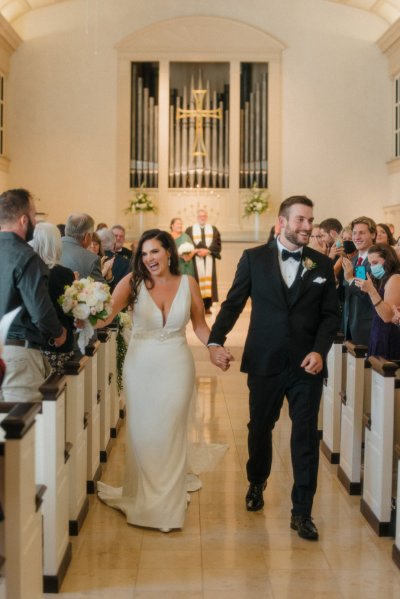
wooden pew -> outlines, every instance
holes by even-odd
[[[98,389],[100,393],[100,462],[105,463],[111,450],[111,436],[110,432],[111,426],[111,382],[109,364],[110,366],[110,344],[111,332],[109,328],[105,328],[97,331],[100,346],[98,350]]]
[[[70,457],[71,446],[66,441],[65,431],[66,427],[66,379],[64,375],[52,374],[39,389],[43,395],[42,406],[42,414],[37,416],[36,437],[37,448],[36,455],[36,464],[37,480],[45,484],[47,488],[42,509],[43,513],[43,587],[45,593],[58,593],[72,557],[71,543],[69,541],[69,492],[68,461]]]
[[[399,392],[395,390],[400,386],[400,380],[395,377],[400,365],[386,360],[383,358],[369,357],[372,368],[371,401],[370,410],[364,414],[365,436],[364,470],[363,491],[360,510],[378,536],[394,536],[392,501],[393,495],[393,464],[394,442],[400,443],[400,439],[395,439],[395,422],[400,416],[400,399]]]
[[[5,572],[0,597],[11,599],[37,599],[42,596],[42,516],[40,508],[45,490],[44,485],[35,485],[35,419],[41,409],[41,403],[0,403],[0,415],[2,431],[0,447],[2,466],[2,484],[1,503],[6,518],[2,523],[2,532],[5,536],[2,540],[2,552],[5,556],[4,568]]]
[[[395,458],[397,465],[397,483],[396,506],[397,504],[396,514],[395,541],[392,548],[392,558],[394,562],[400,570],[400,511],[399,507],[400,497],[400,446],[398,443],[395,447]]]
[[[340,460],[338,470],[338,478],[350,495],[361,495],[361,473],[363,430],[363,413],[368,410],[370,403],[370,388],[371,372],[370,365],[367,359],[367,347],[349,342],[344,342],[347,349],[346,384],[346,389],[342,396],[341,428],[340,445]]]
[[[102,467],[100,463],[100,409],[101,393],[98,389],[97,376],[98,378],[98,350],[100,346],[100,341],[96,340],[89,345],[86,349],[86,355],[90,357],[85,369],[85,410],[88,419],[87,436],[87,476],[86,489],[88,494],[93,494],[96,490],[96,482],[101,478]]]
[[[88,418],[85,412],[85,368],[90,358],[77,353],[63,365],[66,378],[66,441],[71,444],[71,448],[69,464],[69,534],[73,536],[78,535],[79,531],[88,512],[89,504],[87,493],[87,432]]]
[[[342,395],[345,389],[346,356],[347,348],[343,344],[345,334],[338,332],[327,357],[328,378],[324,381],[323,396],[323,434],[321,446],[322,451],[331,464],[339,464],[340,454],[341,405]]]

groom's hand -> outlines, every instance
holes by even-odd
[[[221,346],[217,346],[211,345],[213,346],[209,346],[210,358],[212,363],[224,371],[228,370],[230,366],[230,361],[232,361],[233,357],[231,353],[228,349]]]
[[[323,367],[323,361],[322,357],[319,353],[315,352],[311,352],[306,356],[301,364],[301,366],[307,373],[312,374],[317,374],[321,372]]]

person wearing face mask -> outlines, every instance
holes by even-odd
[[[400,263],[396,253],[392,247],[386,244],[375,244],[368,249],[368,257],[371,275],[367,274],[367,280],[355,278],[355,284],[360,290],[368,295],[375,310],[372,321],[368,350],[368,354],[382,357],[389,360],[400,360],[400,329],[392,321],[394,313],[393,306],[400,306]]]
[[[0,271],[0,318],[15,308],[21,308],[10,327],[3,349],[3,357],[6,367],[6,371],[1,390],[1,399],[8,401],[41,401],[42,397],[39,388],[50,372],[49,364],[40,351],[48,344],[58,348],[66,342],[66,331],[59,320],[48,291],[49,270],[37,253],[26,243],[31,240],[35,226],[35,205],[30,193],[24,189],[11,189],[0,194],[0,250],[2,258],[2,267]]]

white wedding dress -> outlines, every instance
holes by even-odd
[[[98,482],[98,497],[109,505],[122,511],[130,524],[163,529],[183,528],[188,498],[187,491],[198,490],[201,486],[199,479],[192,474],[188,475],[187,444],[189,411],[194,390],[195,372],[193,357],[186,341],[185,328],[190,318],[191,296],[188,277],[183,275],[164,326],[163,315],[143,283],[140,288],[137,301],[134,305],[132,334],[124,363],[124,386],[126,397],[126,461],[123,488],[115,488]],[[215,445],[213,454],[219,458],[228,447]]]

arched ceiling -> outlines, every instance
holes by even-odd
[[[394,23],[400,16],[400,0],[323,0],[353,7],[368,11],[380,17],[390,25]],[[0,0],[0,12],[5,19],[11,23],[16,19],[25,13],[34,10],[50,5],[62,2],[71,1],[69,0]]]

